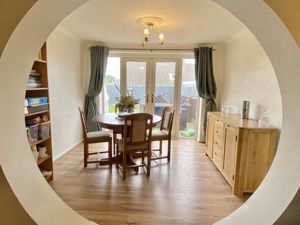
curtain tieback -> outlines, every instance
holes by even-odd
[[[86,98],[90,100],[94,100],[94,98],[96,97],[92,96],[87,95]]]
[[[213,98],[204,99],[208,102],[210,102],[214,101],[214,98]]]

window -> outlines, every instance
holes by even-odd
[[[103,89],[103,94],[104,112],[115,112],[115,110],[116,98],[119,97],[119,92],[118,88],[120,88],[120,57],[108,57],[106,73],[105,75]]]
[[[182,68],[182,81],[181,86],[180,109],[180,127],[179,129],[181,137],[194,137],[195,133],[196,125],[196,116],[198,95],[196,87],[195,76],[195,59],[183,59]]]

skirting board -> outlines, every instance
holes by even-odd
[[[71,150],[76,146],[83,142],[83,139],[81,139],[81,140],[77,142],[69,148],[64,151],[55,157],[54,156],[53,161],[55,161],[64,155]]]

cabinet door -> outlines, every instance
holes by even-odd
[[[228,182],[232,185],[233,185],[234,178],[235,172],[236,155],[237,143],[237,128],[235,127],[231,127],[230,125],[226,125],[225,128],[225,136],[224,147],[223,164],[222,171],[224,176]]]
[[[206,154],[211,158],[212,158],[213,152],[213,148],[214,134],[215,118],[213,116],[209,115],[208,114],[207,121],[207,125],[206,142],[207,147],[206,150]]]
[[[245,169],[245,179],[244,186],[245,190],[250,192],[254,192],[256,188],[257,188],[264,178],[269,168],[271,163],[274,156],[274,151],[273,151],[275,144],[275,137],[273,133],[268,131],[254,130],[250,130],[247,134],[247,146],[243,147],[248,149],[247,150]]]

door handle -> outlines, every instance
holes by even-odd
[[[153,104],[154,102],[154,95],[152,93],[151,100]]]
[[[144,96],[145,98],[145,102],[148,103],[148,94]]]

